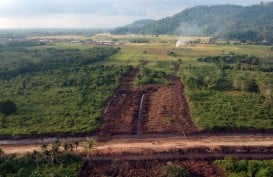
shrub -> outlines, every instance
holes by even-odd
[[[171,165],[167,165],[165,168],[165,173],[167,177],[190,177],[190,175],[188,171],[182,167]]]
[[[173,51],[168,51],[168,55],[171,56],[176,57],[178,55]]]
[[[214,85],[213,89],[218,90],[224,91],[225,90],[231,90],[233,88],[232,83],[229,79],[225,78],[219,78],[216,82],[215,87]]]
[[[9,115],[15,113],[17,109],[16,105],[13,101],[9,100],[4,100],[6,101],[0,102],[0,112],[6,115]]]
[[[193,88],[199,88],[206,87],[206,85],[203,79],[203,78],[197,76],[195,77],[190,77],[186,79],[186,83],[188,87]]]
[[[259,91],[259,87],[255,80],[253,79],[249,80],[248,79],[245,83],[245,90],[249,92],[253,92],[258,93]]]

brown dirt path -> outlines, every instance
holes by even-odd
[[[250,146],[254,148],[257,147],[262,147],[266,148],[272,146],[272,152],[273,150],[273,135],[236,135],[228,136],[230,135],[210,136],[195,136],[191,137],[177,136],[172,136],[160,137],[156,138],[153,136],[148,136],[144,135],[142,136],[121,136],[114,139],[107,140],[103,140],[97,139],[97,145],[94,151],[99,154],[115,154],[130,153],[161,152],[165,152],[176,149],[180,149],[197,148],[204,147],[212,149],[216,149],[222,146],[231,147],[241,147]],[[0,148],[4,150],[7,153],[21,153],[30,152],[35,149],[39,150],[40,146],[44,142],[40,141],[21,144],[23,143],[13,144],[15,143],[8,144],[8,143],[0,145]],[[84,144],[82,139],[79,149],[79,153],[83,150]],[[59,139],[63,142],[69,142],[64,139]],[[74,141],[72,139],[68,141]]]
[[[191,118],[189,106],[186,98],[184,94],[185,92],[185,87],[181,81],[180,77],[177,76],[178,71],[179,73],[180,66],[179,64],[174,62],[173,64],[175,73],[174,74],[173,79],[174,85],[174,89],[176,92],[178,96],[178,101],[179,115],[182,115],[183,128],[185,133],[187,134],[191,134],[197,132],[198,130],[197,126],[194,124]]]

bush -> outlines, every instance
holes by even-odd
[[[188,87],[193,88],[198,88],[200,89],[204,87],[207,87],[203,79],[203,78],[197,76],[195,77],[190,77],[185,80]]]
[[[178,55],[173,51],[168,51],[168,55],[171,56],[176,57]]]
[[[230,90],[233,89],[232,83],[229,79],[225,78],[219,78],[216,82],[215,87],[214,85],[213,89],[222,91],[226,90]]]
[[[142,68],[138,75],[137,76],[137,83],[140,84],[144,85],[149,84],[169,84],[169,76],[163,71],[158,71],[147,68]]]
[[[253,79],[249,80],[248,79],[245,83],[245,90],[249,92],[251,92],[258,93],[259,91],[259,87],[255,80]]]
[[[0,112],[6,115],[9,115],[15,113],[17,109],[16,105],[13,101],[9,100],[4,100],[6,101],[0,102]]]
[[[221,166],[228,175],[228,176],[239,177],[243,176],[254,177],[272,177],[273,175],[273,169],[272,165],[273,161],[271,160],[237,160],[232,157],[227,157],[223,160],[216,160],[215,163]]]
[[[167,177],[190,177],[190,175],[188,171],[182,167],[171,165],[167,165],[165,168],[165,173]]]

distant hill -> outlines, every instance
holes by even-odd
[[[113,30],[112,33],[115,34],[120,34],[135,33],[139,33],[140,29],[154,22],[155,22],[155,20],[149,19],[143,19],[145,20],[140,20],[136,21],[131,24],[127,25],[123,27],[119,27]]]
[[[171,17],[167,17],[160,20],[154,21],[145,25],[140,28],[135,28],[134,33],[147,34],[175,34],[189,36],[187,35],[202,36],[211,36],[224,37],[233,39],[237,39],[249,41],[269,41],[273,42],[273,2],[268,3],[262,3],[258,5],[248,6],[225,5],[207,6],[198,6],[191,8],[186,9],[183,11]]]

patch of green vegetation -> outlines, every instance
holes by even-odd
[[[5,61],[12,57],[4,53],[3,55],[4,61],[0,60],[0,64],[2,64],[0,70],[0,77],[2,78],[9,79],[20,74],[28,73],[33,72],[47,71],[57,69],[65,69],[69,67],[77,67],[86,65],[91,64],[97,61],[103,60],[112,55],[118,52],[121,49],[99,47],[82,50],[76,49],[62,49],[54,48],[36,49],[32,49],[28,50],[23,47],[19,47],[14,49],[14,50],[18,50],[18,54],[21,55],[32,53],[31,54],[32,61],[26,60],[27,59],[16,58],[19,57],[15,55],[16,60],[12,62]],[[14,52],[13,49],[7,48],[8,53],[12,53]]]
[[[130,70],[130,66],[100,65],[93,64],[95,62],[104,60],[119,50],[111,48],[95,48],[81,51],[77,49],[59,49],[51,48],[49,49],[35,49],[32,51],[24,50],[20,51],[21,55],[30,52],[32,56],[32,60],[28,62],[24,62],[17,58],[13,67],[3,60],[0,61],[2,67],[0,77],[0,102],[4,100],[9,99],[16,104],[17,110],[14,114],[0,114],[0,135],[33,135],[49,133],[66,133],[89,132],[95,131],[98,127],[103,109],[108,99],[112,96],[119,84],[120,78]]]
[[[191,176],[189,172],[184,168],[179,166],[173,165],[169,165],[165,166],[163,170],[164,171],[163,175],[164,174],[163,176],[168,177],[189,177]]]
[[[242,128],[269,129],[273,129],[273,116],[272,85],[273,84],[271,72],[264,72],[242,68],[234,67],[234,65],[227,67],[230,64],[226,61],[232,61],[231,57],[223,63],[223,58],[211,57],[200,59],[202,62],[183,60],[181,75],[186,86],[186,95],[190,104],[192,117],[199,127],[206,129],[212,129],[219,128],[223,129],[233,128],[237,129]],[[237,59],[242,63],[247,63],[256,66],[256,57]],[[203,62],[208,59],[214,62]]]
[[[72,153],[72,151],[64,148],[64,152],[59,151],[61,145],[59,141],[56,141],[51,148],[47,148],[47,145],[42,145],[42,152],[35,151],[31,153],[22,156],[10,155],[5,155],[1,154],[0,159],[0,177],[47,177],[51,176],[56,177],[61,177],[65,176],[70,177],[77,177],[79,174],[84,162],[81,157]],[[71,147],[75,145],[72,144],[67,144]]]
[[[270,46],[258,45],[227,45],[217,44],[215,45],[204,45],[188,46],[184,46],[174,49],[178,57],[183,58],[188,58],[193,59],[201,57],[210,56],[215,56],[223,54],[225,52],[234,52],[237,54],[246,55],[250,55],[250,56],[254,55],[261,58],[267,58],[271,56],[272,56],[272,51],[270,50]]]
[[[142,66],[139,73],[138,73],[136,81],[138,85],[139,84],[145,85],[148,84],[164,84],[166,85],[171,83],[170,79],[171,77],[171,72],[169,71],[170,63],[168,62],[159,61],[147,66]],[[153,66],[155,67],[152,67]]]
[[[0,103],[0,113],[7,115],[9,115],[16,112],[17,108],[15,103],[10,100],[6,100],[1,102]]]
[[[273,160],[237,160],[233,157],[229,156],[222,160],[216,160],[215,163],[221,166],[228,175],[230,177],[272,177],[273,175]]]
[[[245,128],[268,129],[273,129],[273,119],[272,121],[273,113],[273,106],[272,102],[267,101],[258,94],[245,93],[235,92],[239,95],[232,95],[228,93],[224,92],[207,90],[195,90],[188,94],[189,99],[191,107],[191,114],[198,126],[208,129],[219,128]]]
[[[61,133],[84,132],[96,130],[99,126],[102,110],[107,101],[113,94],[119,84],[119,80],[129,69],[129,67],[108,66],[100,65],[86,66],[43,72],[24,74],[13,78],[9,80],[0,80],[0,101],[8,98],[17,104],[17,112],[8,116],[0,115],[1,120],[0,127],[0,134],[8,134],[13,135],[20,134],[24,134]]]
[[[210,56],[196,59],[198,60],[196,61],[203,62],[209,62],[214,63],[220,67],[222,69],[233,69],[235,68],[240,70],[244,70],[268,72],[273,72],[273,65],[272,61],[261,61],[258,57],[254,56],[242,55],[236,55],[233,53],[227,53],[227,54],[220,56]]]

